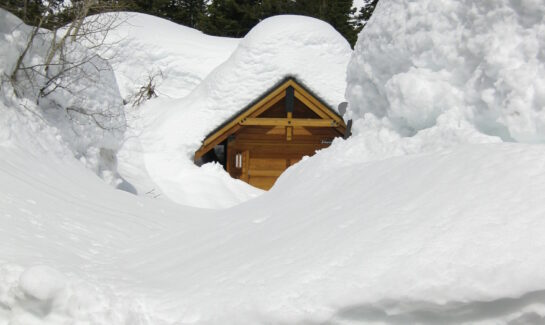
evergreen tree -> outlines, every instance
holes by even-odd
[[[130,9],[135,11],[149,14],[161,17],[180,24],[194,28],[198,28],[200,20],[202,19],[206,10],[206,0],[135,0],[133,1],[125,1],[129,6]]]
[[[367,5],[362,9],[360,13],[356,13],[352,0],[212,0],[208,7],[207,15],[202,17],[201,28],[206,33],[221,36],[242,37],[254,26],[260,21],[271,16],[282,14],[296,14],[314,17],[328,22],[353,45],[356,41],[358,32],[363,28],[365,22],[370,16],[378,0],[366,0]]]
[[[248,31],[260,21],[260,10],[261,0],[213,0],[208,6],[207,16],[202,20],[201,27],[204,32],[209,34],[221,36],[240,37],[244,36]]]
[[[359,15],[359,19],[363,22],[363,26],[370,19],[377,5],[379,0],[364,0],[364,5],[360,10]]]
[[[295,14],[314,17],[329,23],[353,45],[357,39],[357,35],[371,16],[379,0],[364,0],[364,5],[358,13],[353,7],[353,0],[189,0],[97,0],[97,7],[90,10],[90,14],[106,11],[128,9],[161,17],[183,25],[199,29],[206,33],[219,36],[242,37],[261,20],[275,15],[286,14]],[[0,6],[14,13],[20,17],[27,23],[31,24],[35,17],[40,17],[48,5],[60,6],[65,0],[0,0]],[[60,14],[58,19],[50,21],[63,24],[67,23]],[[71,0],[75,3],[83,0]]]
[[[355,42],[357,37],[356,22],[354,16],[356,9],[352,8],[353,2],[352,0],[296,0],[297,9],[297,13],[317,18],[329,23],[353,45]]]

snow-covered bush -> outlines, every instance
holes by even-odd
[[[386,118],[402,135],[412,135],[419,131],[436,125],[441,116],[455,115],[473,125],[479,132],[500,137],[506,141],[529,142],[545,142],[545,36],[545,2],[538,0],[492,0],[484,1],[462,0],[390,0],[380,2],[373,17],[359,36],[354,56],[349,66],[347,95],[353,116],[357,118],[369,113]]]
[[[38,30],[25,24],[7,11],[0,10],[0,55],[3,59],[0,65],[0,73],[3,79],[2,99],[6,107],[11,109],[31,111],[42,119],[44,123],[56,128],[58,135],[75,157],[80,159],[88,166],[100,175],[104,171],[115,171],[115,161],[112,162],[111,153],[115,153],[120,147],[125,129],[125,119],[122,101],[113,72],[108,62],[86,47],[71,39],[66,41],[61,50],[52,53],[54,33],[43,29]],[[9,93],[14,92],[17,96],[13,96]],[[21,55],[27,47],[26,53]],[[34,33],[33,40],[29,41]]]

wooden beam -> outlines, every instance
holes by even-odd
[[[307,127],[338,127],[339,125],[337,122],[331,119],[305,119],[295,118],[291,119],[285,118],[247,118],[240,120],[239,124],[243,126],[284,126]]]
[[[346,126],[343,120],[338,117],[303,88],[292,79],[289,79],[273,91],[252,106],[247,110],[205,139],[201,147],[195,154],[194,160],[197,160],[207,152],[226,139],[227,137],[240,129],[241,125],[289,126],[316,127],[333,127],[340,135],[344,135],[346,131]],[[255,118],[268,109],[283,98],[289,96],[289,92],[288,88],[292,88],[294,98],[297,98],[323,119],[321,120],[315,119],[311,126],[305,123],[299,124],[294,118],[295,124],[287,124],[283,123],[279,124],[240,124],[241,119]],[[329,125],[329,121],[333,121],[334,125]],[[289,100],[286,99],[287,105]]]
[[[333,113],[313,96],[310,94],[303,88],[296,84],[294,87],[295,91],[294,96],[306,105],[306,106],[322,118],[330,118],[336,121],[339,125],[344,127],[344,123],[343,119],[338,117],[337,115]]]
[[[209,137],[204,140],[203,144],[199,150],[195,153],[194,160],[196,161],[210,150],[223,141],[230,135],[237,131],[240,127],[237,119],[235,119]],[[285,93],[277,90],[258,103],[251,107],[252,108],[245,112],[239,117],[256,116],[260,114],[275,104],[282,99],[285,95]]]
[[[325,112],[313,103],[305,96],[303,94],[301,91],[296,90],[295,93],[295,97],[301,101],[304,105],[314,112],[321,118],[323,119],[330,118]]]
[[[231,129],[215,138],[216,139],[212,142],[208,142],[207,144],[203,144],[200,149],[196,152],[195,153],[194,157],[194,161],[196,161],[209,151],[213,149],[216,145],[220,143],[226,139],[232,134],[241,128],[241,126],[237,124],[235,124]]]
[[[220,143],[214,140],[238,123],[238,119],[250,116],[256,116],[269,108],[279,101],[285,96],[284,92],[275,91],[273,93],[257,103],[248,110],[240,115],[238,118],[232,121],[221,129],[216,132],[205,140],[203,144],[205,146],[213,142]]]
[[[287,110],[287,117],[288,121],[292,121],[293,117],[293,89],[291,86],[287,89],[292,89],[291,96],[292,101],[291,104],[291,110]],[[286,135],[286,139],[287,141],[291,141],[293,136],[293,127],[291,126],[286,126],[285,129]],[[288,90],[286,90],[287,95],[287,99],[290,95],[288,94]]]

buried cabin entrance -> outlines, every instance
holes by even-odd
[[[209,134],[203,142],[201,147],[195,154],[195,162],[202,163],[215,160],[223,164],[227,172],[234,178],[240,179],[256,187],[267,190],[271,188],[283,171],[300,160],[304,156],[311,156],[318,150],[329,146],[335,137],[345,136],[347,129],[342,117],[293,78],[288,78],[231,118],[218,128]]]

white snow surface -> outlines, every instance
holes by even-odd
[[[545,37],[545,2],[538,0],[489,0],[485,1],[459,0],[391,0],[379,2],[374,15],[360,36],[355,49],[355,55],[349,66],[347,95],[354,118],[362,117],[366,112],[388,119],[402,134],[412,135],[421,130],[434,126],[443,115],[457,115],[483,133],[500,137],[506,141],[541,143],[545,142]]]
[[[539,322],[545,315],[545,276],[543,272],[544,227],[545,151],[542,145],[484,144],[459,147],[437,153],[409,155],[330,169],[319,174],[301,164],[290,170],[270,192],[233,208],[216,212],[173,205],[167,201],[135,196],[110,188],[76,163],[41,154],[37,156],[19,148],[0,148],[0,220],[0,237],[0,324],[56,324],[69,321],[89,322],[95,324],[159,324],[362,323],[426,323],[449,322],[459,324],[493,323],[497,324]]]
[[[434,46],[422,57],[436,28],[444,34],[445,44],[452,44],[450,30],[439,27],[464,18],[457,4],[469,2],[383,0],[359,41],[349,65],[347,94],[354,123],[354,136],[347,140],[337,139],[330,147],[288,169],[269,192],[257,192],[244,183],[232,180],[217,165],[193,166],[191,156],[208,129],[231,115],[279,79],[289,70],[332,105],[342,101],[343,87],[322,89],[326,75],[344,80],[341,60],[348,64],[349,48],[326,24],[298,17],[277,17],[263,22],[242,41],[230,58],[205,78],[185,99],[157,98],[140,107],[139,147],[120,151],[143,161],[130,163],[122,158],[119,164],[134,168],[135,179],[143,169],[168,197],[197,206],[227,208],[216,210],[179,205],[170,201],[137,196],[111,188],[64,151],[68,149],[56,127],[27,110],[17,109],[18,100],[1,92],[0,114],[0,324],[284,324],[537,324],[545,322],[545,281],[543,251],[545,244],[545,145],[504,142],[515,139],[516,126],[490,117],[503,114],[510,102],[500,90],[486,93],[506,105],[490,106],[491,116],[483,116],[460,78],[429,79],[435,70],[417,72],[416,62],[441,62]],[[522,37],[543,26],[533,14],[542,10],[541,1],[488,1],[472,5],[461,28],[469,39],[478,34],[501,39],[488,14]],[[389,76],[410,74],[408,85],[422,92],[386,92]],[[419,30],[394,32],[394,26],[431,26],[399,56],[395,52]],[[480,57],[469,52],[446,51],[464,62],[493,60],[486,42]],[[529,127],[540,122],[535,96],[517,98],[537,113],[527,114]],[[507,80],[500,64],[495,79],[480,78],[499,87]],[[519,63],[518,68],[534,62],[536,81],[544,59]],[[508,49],[513,57],[526,53],[524,48]],[[461,64],[456,76],[463,76],[469,65]],[[529,8],[499,17],[498,12],[513,12],[514,8]],[[425,10],[392,10],[412,8],[436,10],[433,16]],[[472,29],[472,22],[481,21],[481,28]],[[517,90],[500,88],[515,97]],[[291,45],[280,49],[273,44]],[[478,11],[480,4],[490,10]]]

